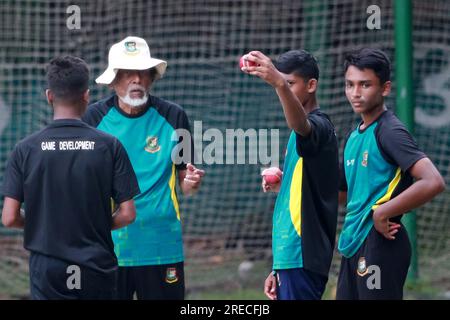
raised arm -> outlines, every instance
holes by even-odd
[[[311,125],[307,118],[307,114],[299,100],[291,90],[288,83],[280,72],[276,68],[270,59],[262,53],[258,51],[251,51],[247,56],[247,60],[255,62],[258,66],[252,66],[244,67],[242,71],[260,78],[272,86],[276,92],[282,105],[287,124],[289,128],[294,130],[302,136],[308,136],[311,130]]]

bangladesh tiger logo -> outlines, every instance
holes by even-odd
[[[368,272],[367,266],[366,263],[365,257],[360,257],[358,261],[357,273],[359,276],[363,276],[367,274]]]
[[[138,50],[136,46],[136,42],[132,41],[127,41],[129,42],[125,42],[125,53],[128,54],[133,54],[133,55],[138,53]]]
[[[156,137],[147,137],[146,142],[145,151],[146,151],[150,153],[155,153],[159,151],[160,150],[160,146],[158,143],[158,138]]]
[[[165,278],[166,283],[173,283],[178,281],[178,277],[176,268],[167,268],[166,273],[166,280]]]

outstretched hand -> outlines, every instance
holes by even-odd
[[[241,70],[246,73],[256,76],[262,79],[273,87],[276,88],[282,86],[285,82],[285,80],[281,74],[276,68],[269,57],[268,57],[259,51],[252,51],[245,56],[248,61],[256,62],[256,66],[244,66]]]

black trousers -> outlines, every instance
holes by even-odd
[[[30,268],[30,289],[31,299],[36,300],[108,300],[115,299],[117,295],[116,287],[117,283],[117,269],[107,273],[101,273],[93,269],[84,267],[52,257],[37,253],[31,251],[29,264]]]
[[[340,271],[338,279],[336,299],[341,300],[398,300],[403,298],[403,288],[409,268],[411,255],[411,248],[407,232],[402,224],[395,236],[395,240],[388,240],[373,227],[365,241],[355,255],[350,258],[342,257]]]
[[[129,300],[133,299],[135,293],[138,300],[184,300],[185,294],[184,269],[184,262],[179,263],[159,265],[128,267],[119,267],[118,278],[118,298],[122,300]]]

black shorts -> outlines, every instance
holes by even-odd
[[[36,300],[64,300],[68,299],[73,300],[108,300],[115,299],[117,295],[116,289],[117,279],[117,269],[107,273],[101,273],[93,269],[84,267],[52,257],[37,253],[31,251],[29,264],[30,276],[30,289],[31,299]]]
[[[118,298],[122,300],[129,300],[133,299],[135,293],[138,300],[184,300],[185,294],[184,271],[184,262],[161,265],[126,267],[119,267],[118,278]]]
[[[408,235],[403,224],[395,236],[395,240],[388,240],[373,227],[360,248],[355,255],[350,258],[342,257],[340,270],[337,287],[336,299],[341,300],[380,300],[403,299],[403,288],[408,271],[411,255],[411,249]]]

